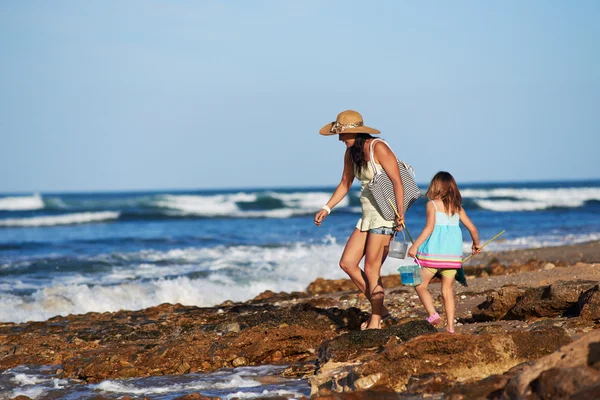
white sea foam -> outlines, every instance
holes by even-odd
[[[294,391],[285,390],[283,389],[279,390],[269,391],[265,389],[261,392],[257,393],[251,392],[244,392],[240,391],[233,393],[227,395],[226,399],[247,399],[262,398],[275,397],[294,398],[302,398],[306,396],[301,393]]]
[[[327,192],[310,192],[302,193],[304,192],[290,193],[279,193],[273,192],[269,195],[283,201],[286,207],[308,211],[317,211],[331,198],[331,193]],[[345,197],[338,205],[338,207],[343,207],[347,206],[349,202],[348,197]]]
[[[209,195],[163,195],[154,201],[155,206],[170,209],[182,215],[193,215],[209,217],[217,217],[221,216],[255,218],[259,217],[270,218],[284,218],[318,211],[321,207],[330,198],[331,194],[323,192],[289,193],[267,192],[263,195],[280,200],[283,204],[283,208],[268,210],[242,210],[237,203],[251,203],[259,201],[259,193],[245,193],[241,192],[233,194]],[[345,206],[349,203],[346,197],[338,206]]]
[[[484,251],[497,251],[521,249],[532,249],[537,248],[559,246],[567,244],[574,244],[600,240],[600,232],[581,234],[570,234],[566,235],[562,234],[554,234],[550,232],[544,235],[528,236],[507,239],[501,238],[487,246]],[[464,246],[465,252],[470,252],[470,243]]]
[[[22,322],[30,320],[45,320],[55,315],[80,314],[92,311],[98,312],[141,309],[163,303],[204,306],[213,306],[226,300],[246,301],[266,290],[278,292],[304,291],[308,285],[318,277],[329,279],[338,279],[347,277],[337,264],[344,248],[331,237],[325,237],[322,244],[298,244],[278,247],[243,246],[203,248],[185,248],[166,251],[145,251],[120,255],[130,260],[141,260],[139,265],[128,270],[120,266],[102,274],[88,275],[78,274],[62,275],[53,281],[46,281],[45,287],[39,287],[29,296],[6,293],[0,294],[0,322]],[[543,235],[507,239],[501,236],[483,251],[493,251],[563,245],[596,240],[600,240],[600,232],[577,235],[568,235],[549,232]],[[396,274],[398,266],[412,264],[413,260],[409,258],[402,260],[388,258],[382,268],[382,275]],[[465,242],[463,246],[465,254],[470,253],[470,243]],[[10,286],[2,285],[0,289],[10,291]],[[197,271],[203,271],[201,275],[189,275]]]
[[[90,212],[66,214],[61,215],[41,216],[26,218],[22,218],[0,219],[0,227],[37,227],[63,225],[79,224],[104,221],[118,219],[120,215],[120,212],[106,211],[101,212]]]
[[[44,202],[42,198],[39,194],[36,194],[31,196],[13,197],[6,197],[0,198],[0,210],[7,211],[21,211],[43,209],[45,206]]]
[[[36,399],[41,396],[46,392],[46,388],[38,386],[32,386],[34,387],[29,387],[21,388],[13,390],[11,396],[8,398],[14,398],[20,396],[25,396],[31,399]]]
[[[47,381],[47,379],[44,379],[40,377],[23,373],[17,373],[12,379],[16,384],[21,385],[35,385],[41,382]]]
[[[463,198],[471,198],[482,208],[494,211],[529,211],[540,210],[555,207],[575,208],[580,207],[587,201],[600,201],[600,188],[592,187],[585,187],[581,188],[542,188],[538,189],[518,188],[473,189],[465,189],[460,191]]]
[[[120,393],[138,395],[142,395],[161,394],[174,392],[215,389],[243,388],[260,386],[260,383],[251,379],[247,379],[235,374],[224,379],[212,380],[201,379],[183,384],[162,385],[158,386],[147,386],[141,387],[131,384],[124,383],[121,381],[108,380],[92,386],[95,390],[114,393]]]
[[[80,275],[65,276],[46,287],[39,289],[29,296],[18,296],[6,293],[0,295],[0,322],[22,322],[30,320],[45,320],[55,315],[80,314],[92,311],[101,312],[124,309],[135,310],[166,303],[202,306],[212,306],[226,300],[245,301],[266,290],[291,292],[305,290],[309,283],[318,277],[337,279],[347,277],[337,264],[343,247],[328,238],[328,243],[311,245],[299,244],[287,247],[267,248],[255,246],[220,247],[207,249],[184,249],[162,253],[154,252],[146,254],[158,259],[168,259],[170,255],[187,258],[198,270],[207,271],[208,277],[195,279],[185,276],[169,279],[162,277],[169,268],[151,267],[140,273],[133,273],[120,283],[114,273],[91,278]],[[396,273],[397,267],[403,263],[411,263],[413,260],[400,260],[389,258],[382,268],[382,274]],[[176,264],[175,268],[182,268],[185,272],[189,271],[188,267]]]
[[[553,204],[551,202],[531,201],[496,200],[473,200],[480,207],[488,210],[500,212],[519,211],[533,211],[547,209],[547,208],[560,206],[565,207],[578,207],[579,205]]]

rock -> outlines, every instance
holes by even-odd
[[[445,392],[444,400],[457,400],[480,399],[497,399],[497,394],[503,390],[509,378],[506,373],[502,375],[493,375],[478,381],[465,384],[457,384]]]
[[[189,372],[191,368],[190,364],[185,361],[183,361],[176,367],[175,372],[178,374],[183,374]]]
[[[183,396],[177,397],[173,400],[219,400],[222,398],[215,396],[205,396],[199,393],[193,393],[191,394],[185,395]]]
[[[512,285],[503,287],[498,291],[488,295],[486,301],[478,305],[472,312],[472,316],[475,321],[485,322],[486,321],[497,321],[505,318],[509,312],[515,305],[525,292],[525,290]]]
[[[485,334],[500,334],[505,333],[507,332],[505,328],[501,325],[483,325],[485,326],[480,326],[475,329],[474,334],[478,335]]]
[[[583,385],[596,386],[599,371],[596,365],[600,365],[600,330],[595,330],[585,335],[576,341],[562,347],[557,351],[549,355],[542,357],[535,361],[509,380],[503,392],[503,398],[509,399],[518,398],[524,398],[526,393],[530,392],[538,394],[540,390],[551,396],[546,398],[559,398],[562,392],[577,385]],[[541,376],[545,371],[549,371],[545,376]],[[579,391],[587,389],[579,386]]]
[[[507,318],[525,320],[534,317],[552,317],[569,314],[573,315],[577,315],[577,304],[582,293],[587,291],[598,283],[594,281],[589,281],[578,280],[574,281],[558,281],[549,286],[528,289],[518,301],[516,305],[511,309]]]
[[[525,263],[517,263],[513,264],[509,267],[508,272],[511,274],[516,274],[524,272],[529,272],[538,270],[539,266],[539,262],[535,259],[531,259]]]
[[[425,334],[430,334],[438,332],[432,325],[425,321],[421,320],[412,321],[386,329],[376,330],[366,330],[346,333],[323,343],[318,350],[318,363],[323,364],[329,361],[343,361],[358,358],[369,349],[377,349],[385,345],[392,338],[395,340],[406,341],[412,338]]]
[[[317,294],[340,292],[347,291],[358,290],[352,281],[345,279],[334,280],[330,280],[319,278],[309,284],[307,288],[307,292],[312,295]]]
[[[545,269],[543,270],[550,270],[555,268],[556,267],[555,264],[551,263],[546,263],[543,268]]]
[[[581,296],[578,303],[579,314],[581,318],[587,320],[596,321],[600,320],[600,285],[596,285]]]
[[[321,294],[350,291],[358,291],[356,286],[350,279],[329,280],[327,279],[319,278],[308,285],[307,292],[310,294]],[[399,274],[394,274],[381,277],[383,285],[386,288],[400,286],[400,279]]]
[[[410,377],[407,386],[407,392],[412,394],[419,393],[445,393],[456,384],[455,380],[444,373],[430,373]]]
[[[232,323],[226,323],[222,330],[223,333],[230,333],[228,332],[238,333],[241,331],[240,324],[236,322],[232,322]]]
[[[232,365],[235,367],[238,367],[248,365],[248,360],[244,357],[237,357],[232,361]]]
[[[353,384],[354,390],[362,391],[370,389],[376,386],[381,386],[387,384],[387,377],[382,373],[373,373],[373,374],[359,378]]]
[[[585,365],[582,365],[570,368],[552,368],[541,373],[540,376],[531,383],[531,387],[533,392],[543,399],[550,399],[569,398],[570,395],[576,392],[580,389],[600,384],[600,371]]]
[[[343,362],[336,362],[341,358],[338,353],[321,366],[317,374],[309,379],[312,394],[316,394],[322,388],[337,392],[358,390],[353,384],[360,379],[378,373],[384,374],[378,378],[381,385],[398,392],[406,391],[412,376],[428,374],[446,374],[449,381],[482,379],[494,374],[502,374],[511,368],[530,359],[549,354],[570,340],[565,331],[561,328],[553,327],[544,331],[528,332],[514,332],[507,334],[484,334],[476,336],[442,333],[423,335],[405,342],[389,340],[383,348],[368,347],[357,344],[354,352],[346,350],[345,354],[349,357]],[[421,391],[429,390],[421,385]]]

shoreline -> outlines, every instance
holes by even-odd
[[[412,288],[400,285],[399,274],[384,276],[385,302],[392,316],[379,331],[360,331],[360,324],[369,318],[370,304],[349,279],[329,280],[317,278],[302,292],[284,293],[264,292],[253,299],[242,302],[227,301],[214,307],[200,307],[165,304],[141,310],[82,314],[51,318],[44,322],[0,323],[0,371],[26,365],[54,366],[57,378],[84,383],[97,383],[107,380],[214,372],[225,368],[289,364],[281,375],[309,380],[313,395],[326,395],[330,392],[371,390],[371,386],[359,386],[376,378],[367,367],[374,364],[381,373],[372,386],[412,394],[424,393],[409,378],[432,372],[444,377],[442,382],[425,384],[428,393],[446,393],[452,390],[473,390],[469,384],[482,385],[489,376],[500,374],[505,383],[519,370],[512,367],[546,356],[566,344],[600,332],[600,263],[600,241],[562,246],[488,253],[472,261],[477,266],[465,268],[469,287],[456,286],[456,335],[446,335],[443,325],[434,328],[425,322],[426,313]],[[459,355],[475,351],[491,354],[499,350],[488,344],[506,340],[504,351],[491,358],[483,357],[475,363]],[[430,288],[436,308],[442,312],[440,283],[431,283]],[[421,347],[410,347],[424,340],[431,340],[431,347],[424,355]],[[453,371],[469,371],[470,380],[465,381]],[[352,381],[339,380],[347,373],[358,378]],[[413,365],[410,370],[396,371],[404,365]],[[431,371],[433,356],[438,366]],[[556,293],[554,300],[543,293]],[[515,316],[505,318],[510,308]],[[380,348],[388,355],[382,358]]]
[[[495,259],[504,263],[524,263],[532,260],[536,260],[557,263],[575,263],[579,262],[590,263],[600,263],[600,240],[579,243],[526,249],[483,252],[478,255],[471,258],[464,266],[486,265]]]

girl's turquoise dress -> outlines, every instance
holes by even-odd
[[[462,247],[463,243],[462,234],[459,224],[459,213],[449,216],[443,212],[438,211],[436,204],[432,201],[433,204],[436,209],[434,230],[424,243],[419,246],[417,253],[418,263],[423,267],[442,269],[460,269],[462,266]]]

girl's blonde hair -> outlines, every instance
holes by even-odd
[[[455,180],[451,174],[445,171],[439,171],[432,179],[430,185],[426,193],[426,197],[432,200],[438,199],[442,201],[447,212],[452,215],[458,212],[462,209],[462,198]]]

